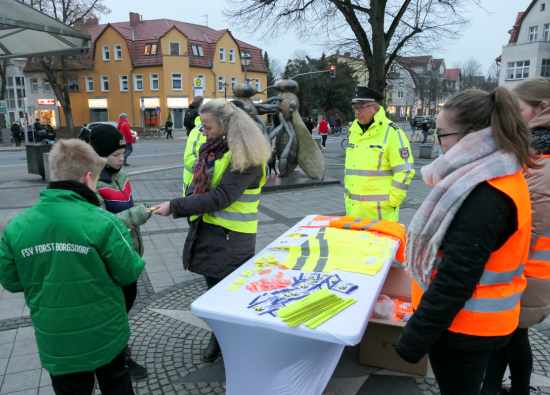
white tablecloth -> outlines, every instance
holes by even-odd
[[[211,327],[221,346],[226,370],[227,395],[320,395],[325,388],[346,345],[355,345],[360,342],[393,259],[389,259],[375,276],[332,270],[345,281],[356,284],[360,287],[350,295],[338,294],[343,297],[353,297],[358,301],[315,329],[303,326],[291,327],[279,318],[268,315],[259,316],[246,307],[257,296],[264,293],[252,293],[243,286],[237,291],[230,291],[226,289],[243,270],[253,270],[254,259],[268,253],[276,253],[276,259],[283,263],[289,251],[268,250],[269,246],[191,304],[191,312],[202,319]],[[317,215],[312,215],[305,218],[286,232],[280,238],[297,232],[298,227],[313,219]],[[291,279],[300,275],[300,271],[284,270],[284,278]],[[391,251],[394,258],[399,246],[397,241]],[[253,282],[260,278],[257,272],[247,283]],[[269,267],[272,271],[269,277],[282,270]]]

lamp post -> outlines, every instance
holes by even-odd
[[[224,98],[227,99],[226,93],[229,86],[230,85],[226,82],[225,81],[222,85],[224,90]]]
[[[245,53],[241,55],[241,65],[243,66],[245,74],[245,83],[248,83],[247,74],[247,67],[250,65],[251,61],[251,57],[249,53],[245,52]]]

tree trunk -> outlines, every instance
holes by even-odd
[[[65,113],[66,124],[68,131],[68,137],[72,139],[76,137],[75,135],[74,126],[72,115],[71,103],[70,96],[70,89],[68,79],[69,79],[68,66],[65,56],[61,56],[62,75],[63,89],[62,93],[64,98],[63,108]]]
[[[73,117],[72,112],[72,108],[69,106],[65,107],[63,107],[65,118],[67,128],[69,132],[69,138],[75,138],[74,127]]]
[[[387,78],[385,66],[386,64],[385,60],[387,55],[386,49],[387,49],[385,33],[384,27],[384,23],[386,4],[385,0],[378,0],[374,1],[371,1],[371,13],[370,22],[372,29],[372,56],[374,61],[369,66],[368,62],[369,78],[368,87],[375,90],[383,95],[387,84]]]
[[[0,100],[5,100],[7,85],[7,76],[6,78],[7,72],[7,59],[4,59],[0,67]]]

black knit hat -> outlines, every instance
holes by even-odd
[[[92,129],[90,139],[90,144],[99,156],[106,157],[110,155],[114,152],[122,148],[126,148],[126,143],[124,138],[120,131],[114,126],[107,124],[100,124]]]

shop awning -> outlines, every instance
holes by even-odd
[[[91,35],[82,33],[31,7],[16,0],[0,0],[0,60],[9,58],[71,54],[78,54],[88,51],[91,41]]]

